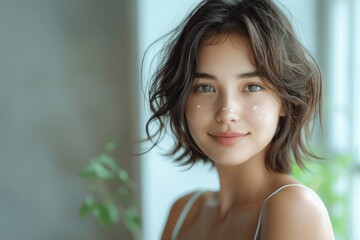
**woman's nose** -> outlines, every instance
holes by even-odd
[[[236,109],[229,107],[221,107],[217,112],[215,117],[217,122],[219,123],[228,124],[238,122],[240,118],[239,113]]]

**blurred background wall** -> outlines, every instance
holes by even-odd
[[[141,77],[140,66],[144,52],[151,43],[172,29],[199,0],[61,0],[0,0],[0,239],[18,240],[25,239],[130,239],[129,235],[119,226],[106,229],[90,216],[84,220],[78,219],[78,210],[88,190],[87,185],[78,175],[79,171],[90,162],[91,158],[101,152],[105,143],[110,139],[119,140],[120,146],[114,155],[140,186],[137,197],[142,215],[144,240],[155,240],[159,238],[172,202],[183,194],[196,189],[218,189],[216,173],[200,164],[187,171],[182,167],[175,166],[170,160],[161,155],[162,151],[158,148],[139,159],[130,154],[140,151],[134,141],[144,135],[143,128],[149,113],[143,91],[153,69],[150,64],[152,58],[163,42],[154,46],[147,56]],[[349,235],[337,236],[337,239],[359,239],[358,227],[360,210],[358,206],[360,177],[358,164],[360,144],[360,125],[356,123],[360,117],[358,68],[360,64],[360,48],[356,41],[360,35],[360,0],[280,0],[293,14],[301,39],[320,62],[325,78],[325,136],[322,140],[330,155],[352,152],[351,160],[340,166],[335,163],[334,174],[327,177],[343,176],[332,188],[352,206],[352,224],[345,219]],[[330,210],[332,214],[342,216],[343,206],[339,204]],[[171,138],[165,138],[160,147],[167,148],[171,143]]]
[[[87,190],[87,185],[78,175],[79,171],[89,163],[91,158],[101,152],[105,143],[110,139],[118,139],[120,146],[117,155],[133,176],[138,168],[136,160],[131,161],[132,138],[137,135],[138,124],[137,111],[138,86],[136,36],[136,1],[61,0],[0,0],[0,174],[0,239],[18,240],[25,239],[37,240],[58,239],[120,239],[130,238],[119,228],[106,229],[90,217],[80,221],[78,214],[79,208]]]

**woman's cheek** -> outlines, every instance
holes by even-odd
[[[206,97],[190,96],[187,103],[186,108],[186,112],[197,114],[206,112],[211,109],[212,109],[212,102],[211,98]]]
[[[186,117],[189,125],[190,124],[197,124],[202,122],[205,117],[209,115],[210,111],[212,111],[213,108],[211,102],[209,99],[194,97],[190,97],[187,103],[186,108]]]
[[[259,123],[265,124],[268,123],[277,122],[279,117],[279,108],[278,104],[274,100],[270,99],[269,100],[258,102],[254,104],[250,104],[250,106],[246,109],[248,109],[248,113],[251,118],[250,120],[254,122]]]
[[[187,106],[186,115],[188,121],[203,121],[209,114],[212,109],[212,105],[210,104],[193,103]]]

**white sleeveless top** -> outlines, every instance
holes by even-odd
[[[176,240],[180,231],[181,228],[191,208],[198,198],[202,195],[203,191],[196,191],[190,198],[183,209],[176,223],[173,231],[171,236],[171,240]],[[299,184],[288,184],[283,186],[276,190],[267,197],[264,201],[261,208],[257,226],[254,238],[254,240],[256,240],[258,237],[260,229],[262,214],[265,204],[268,200],[269,199],[277,193],[287,187],[291,187],[296,186],[305,188],[311,190],[309,191],[314,191],[309,188],[303,185]]]

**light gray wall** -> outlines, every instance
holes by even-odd
[[[117,139],[120,143],[120,148],[116,155],[121,161],[136,176],[137,160],[130,157],[132,139],[137,136],[137,97],[135,89],[138,84],[136,58],[136,0],[111,0],[107,1],[95,0],[26,0],[20,1],[0,0],[0,180],[0,239],[32,239],[36,240],[61,239],[127,239],[119,227],[108,230],[102,227],[90,217],[85,220],[80,220],[77,215],[79,207],[86,193],[86,182],[78,177],[78,173],[95,155],[99,154],[108,139]]]

